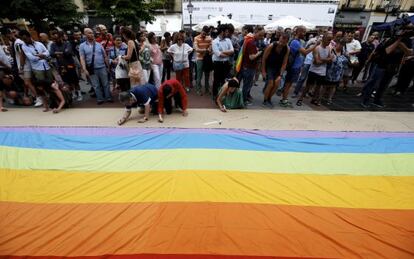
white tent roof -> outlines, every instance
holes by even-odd
[[[202,22],[192,27],[193,30],[198,32],[201,31],[204,26],[212,26],[217,27],[219,22],[221,23],[219,24],[232,24],[235,28],[235,30],[241,31],[241,30],[244,25],[244,24],[241,23],[234,20],[230,19],[226,16],[225,16],[219,15],[221,16],[217,16],[210,19]]]
[[[161,36],[166,32],[178,32],[182,27],[182,18],[180,14],[170,14],[168,15],[158,15],[157,14],[156,19],[151,25],[150,23],[146,25],[146,30],[149,32],[154,32],[157,36]]]
[[[298,17],[290,16],[284,16],[267,25],[264,27],[266,31],[274,31],[281,27],[282,29],[290,28],[292,29],[297,26],[304,26],[308,29],[314,29],[315,25],[311,23],[297,18]]]

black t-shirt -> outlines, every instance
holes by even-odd
[[[359,61],[361,62],[365,62],[373,51],[374,51],[375,47],[375,45],[373,43],[363,42],[361,46],[361,51],[358,55]]]
[[[403,56],[404,58],[404,53],[401,49],[397,47],[392,53],[387,54],[386,52],[386,48],[387,48],[395,42],[395,40],[388,40],[380,43],[377,47],[374,53],[373,60],[379,67],[384,69],[392,67],[396,67],[401,63]],[[410,40],[403,39],[401,42],[403,42],[408,48],[412,48],[412,44]]]

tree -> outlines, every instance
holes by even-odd
[[[47,23],[52,22],[58,25],[64,25],[76,22],[81,18],[82,14],[76,11],[78,9],[73,0],[6,0],[0,9],[0,18],[7,18],[13,20],[20,18],[23,18],[27,20],[34,26],[37,31],[41,31],[47,28]]]
[[[154,13],[155,10],[161,8],[163,5],[163,0],[148,1],[142,0],[89,0],[89,10],[92,6],[96,8],[98,15],[103,16],[108,16],[114,19],[115,23],[127,25],[137,25],[140,21],[150,22],[155,20]]]

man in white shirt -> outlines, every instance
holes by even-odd
[[[347,40],[346,47],[346,52],[349,57],[350,63],[347,70],[345,72],[343,78],[343,86],[345,91],[347,88],[350,77],[352,76],[353,68],[354,67],[359,65],[358,57],[356,56],[360,53],[362,46],[361,48],[361,44],[358,40],[354,39],[354,34],[351,32],[347,34],[346,39]]]
[[[212,44],[213,56],[212,55],[214,73],[213,88],[213,99],[215,100],[218,94],[218,90],[225,82],[226,77],[229,75],[231,67],[229,60],[232,56],[234,52],[233,45],[230,39],[225,37],[225,32],[227,29],[227,25],[219,25],[217,31],[218,29],[218,38],[214,39]]]

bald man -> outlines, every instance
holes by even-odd
[[[49,38],[48,34],[44,33],[40,33],[39,35],[39,39],[42,44],[43,42],[43,44],[47,49],[50,53],[51,44],[52,46],[52,41],[49,40]]]
[[[81,44],[79,49],[80,55],[80,60],[83,71],[90,80],[93,87],[95,91],[97,99],[97,104],[100,105],[104,103],[105,101],[109,102],[113,102],[112,96],[110,90],[108,77],[109,69],[109,64],[107,56],[105,51],[102,45],[96,42],[93,31],[89,28],[85,28],[84,33],[86,37],[86,41]]]

